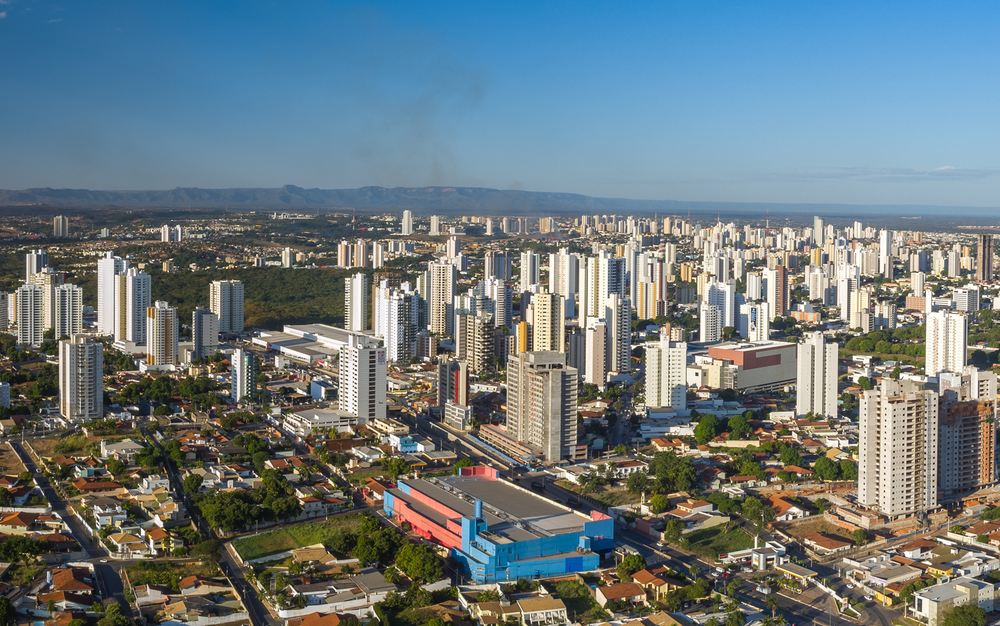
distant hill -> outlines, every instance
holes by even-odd
[[[561,213],[626,214],[720,214],[729,216],[749,213],[754,214],[811,215],[869,216],[873,215],[912,216],[952,215],[957,211],[984,217],[1000,216],[1000,209],[909,205],[871,205],[696,202],[668,200],[636,200],[616,198],[598,198],[577,194],[460,187],[434,187],[402,188],[366,187],[355,189],[307,189],[291,185],[278,188],[243,188],[221,189],[177,188],[170,190],[104,191],[80,189],[37,188],[21,190],[0,190],[0,206],[43,205],[54,207],[76,207],[223,208],[299,209],[320,208],[354,208],[368,210],[390,209],[395,210],[409,209],[419,213],[506,215],[557,214]]]

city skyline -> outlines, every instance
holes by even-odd
[[[983,4],[945,10],[930,4],[885,7],[772,5],[767,7],[658,5],[606,8],[594,5],[505,7],[373,5],[252,6],[233,11],[190,3],[171,8],[120,3],[86,7],[60,7],[14,0],[0,6],[1,85],[18,96],[0,102],[0,113],[12,123],[0,161],[0,188],[160,189],[299,186],[337,188],[445,185],[576,193],[597,197],[727,202],[966,205],[995,207],[1000,173],[993,150],[999,129],[992,112],[997,44],[989,29],[999,8]]]

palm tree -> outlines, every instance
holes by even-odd
[[[773,619],[776,615],[776,610],[778,606],[778,601],[776,595],[772,594],[766,598],[765,602],[765,606],[771,610]]]
[[[45,602],[45,609],[49,616],[53,616],[56,609],[56,602],[51,598]]]

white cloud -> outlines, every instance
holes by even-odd
[[[58,19],[54,19],[48,20],[48,22],[49,24],[61,22],[62,20],[62,18],[56,18]]]
[[[0,19],[2,19],[6,18],[7,14],[6,12],[0,12]]]

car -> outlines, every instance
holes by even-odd
[[[848,584],[845,586],[849,589],[854,589],[854,585],[852,584]]]
[[[868,601],[872,601],[873,600],[873,596],[869,595],[864,596],[864,599]]]
[[[665,542],[659,541],[657,542],[656,543],[657,547],[663,547],[667,544],[663,543]]]
[[[103,563],[108,563],[108,559],[101,559],[100,562]]]
[[[723,573],[725,570],[721,567],[716,567],[715,570],[716,572]]]

